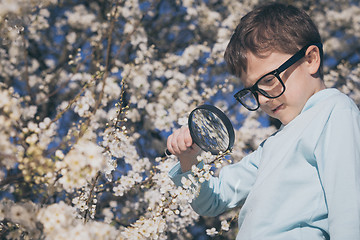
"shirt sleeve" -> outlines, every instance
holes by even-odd
[[[331,240],[356,239],[360,239],[360,114],[356,107],[334,111],[330,116],[319,139],[315,152],[315,156],[317,160],[319,175],[322,183],[328,210],[329,232]]]
[[[262,149],[260,146],[259,149],[248,155],[239,162],[231,165],[225,166],[220,172],[219,177],[211,177],[209,181],[201,182],[199,195],[191,202],[192,209],[202,216],[216,216],[222,213],[228,209],[236,206],[242,203],[246,198],[256,179],[258,166]],[[180,165],[178,162],[169,173],[170,177],[178,187],[181,185],[181,179],[184,175],[185,177],[192,172],[181,173]],[[202,168],[202,162],[198,167]]]

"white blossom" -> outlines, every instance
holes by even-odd
[[[218,230],[217,232],[215,228],[210,228],[212,229],[206,229],[206,234],[213,237],[214,236],[218,234]]]

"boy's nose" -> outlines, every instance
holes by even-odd
[[[266,97],[261,94],[258,94],[258,99],[260,106],[265,104],[269,102],[271,99],[270,99]]]

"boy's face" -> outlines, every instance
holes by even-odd
[[[305,55],[305,57],[297,62],[279,75],[286,87],[286,90],[280,97],[272,99],[267,98],[258,92],[258,97],[261,109],[267,113],[268,115],[281,121],[285,125],[294,119],[300,113],[308,99],[317,92],[325,88],[325,87],[321,79],[315,77],[311,65],[315,63]],[[249,87],[256,83],[257,80],[264,75],[276,69],[293,55],[281,53],[273,52],[264,58],[260,58],[250,53],[247,54],[248,65],[247,66],[247,71],[242,73],[241,79],[245,87]],[[308,49],[308,52],[312,51]]]

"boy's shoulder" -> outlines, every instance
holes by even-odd
[[[325,127],[330,123],[332,127],[335,122],[341,119],[352,118],[356,119],[360,119],[360,113],[358,108],[352,99],[345,94],[334,88],[327,88],[316,93],[309,98],[302,111],[298,116],[287,125],[280,128],[280,132],[284,134],[290,133],[290,135],[299,132],[308,132],[311,138],[316,136],[316,133],[320,134]]]
[[[352,109],[356,111],[360,111],[352,99],[345,94],[334,88],[327,88],[313,95],[308,101],[304,107],[303,112],[307,111],[315,106],[317,106],[318,110],[323,109],[321,110],[325,110],[327,109],[331,111],[338,110]]]
[[[358,122],[360,119],[360,112],[358,107],[355,103],[349,96],[334,88],[328,88],[316,93],[318,96],[313,95],[316,98],[308,100],[313,104],[312,109],[309,109],[309,121],[315,125],[319,128],[327,126],[338,126],[338,124],[343,124],[344,122],[353,121]],[[306,116],[303,117],[306,119]]]
[[[343,110],[347,109],[351,109],[356,111],[359,112],[359,108],[358,107],[352,99],[347,95],[343,93],[336,89],[332,88],[333,89],[327,89],[334,92],[333,93],[332,97],[328,100],[333,104],[334,109],[343,109]]]

